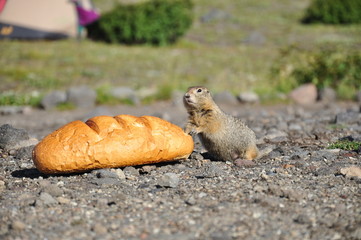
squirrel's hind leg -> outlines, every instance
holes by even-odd
[[[252,145],[242,153],[242,154],[237,151],[234,151],[231,156],[232,160],[234,161],[240,159],[249,160],[253,160],[258,156],[259,152],[257,146],[253,145]]]
[[[258,156],[259,152],[257,146],[253,145],[249,147],[246,151],[244,157],[247,160],[253,160]]]

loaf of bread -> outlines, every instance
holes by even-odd
[[[38,170],[47,174],[82,172],[93,169],[119,167],[148,164],[187,158],[192,151],[194,146],[192,137],[184,133],[182,129],[177,126],[159,118],[150,116],[137,117],[128,115],[120,115],[115,117],[107,116],[98,116],[90,119],[85,122],[79,121],[74,121],[67,124],[45,137],[41,142],[36,145],[33,151],[33,161]]]

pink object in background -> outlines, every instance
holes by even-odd
[[[77,13],[78,11],[79,25],[84,26],[90,24],[98,19],[100,15],[94,10],[89,10],[85,9],[82,7],[78,5],[76,7]]]

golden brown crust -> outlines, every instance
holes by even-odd
[[[149,116],[137,117],[126,115],[120,115],[115,117],[105,116],[100,116],[92,118],[85,122],[75,121],[65,125],[47,136],[34,148],[33,155],[33,161],[38,170],[46,174],[63,173],[80,172],[98,168],[104,168],[119,167],[152,163],[166,161],[170,161],[175,159],[186,158],[193,151],[193,141],[191,137],[183,132],[181,128],[168,122],[158,118]]]

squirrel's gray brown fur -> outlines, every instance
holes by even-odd
[[[190,87],[184,96],[183,101],[189,115],[185,130],[186,134],[198,134],[203,145],[212,156],[219,160],[231,161],[239,158],[243,159],[252,160],[256,158],[259,152],[256,143],[256,137],[254,132],[250,129],[239,119],[225,113],[220,109],[214,101],[208,89],[204,87],[200,87]]]

